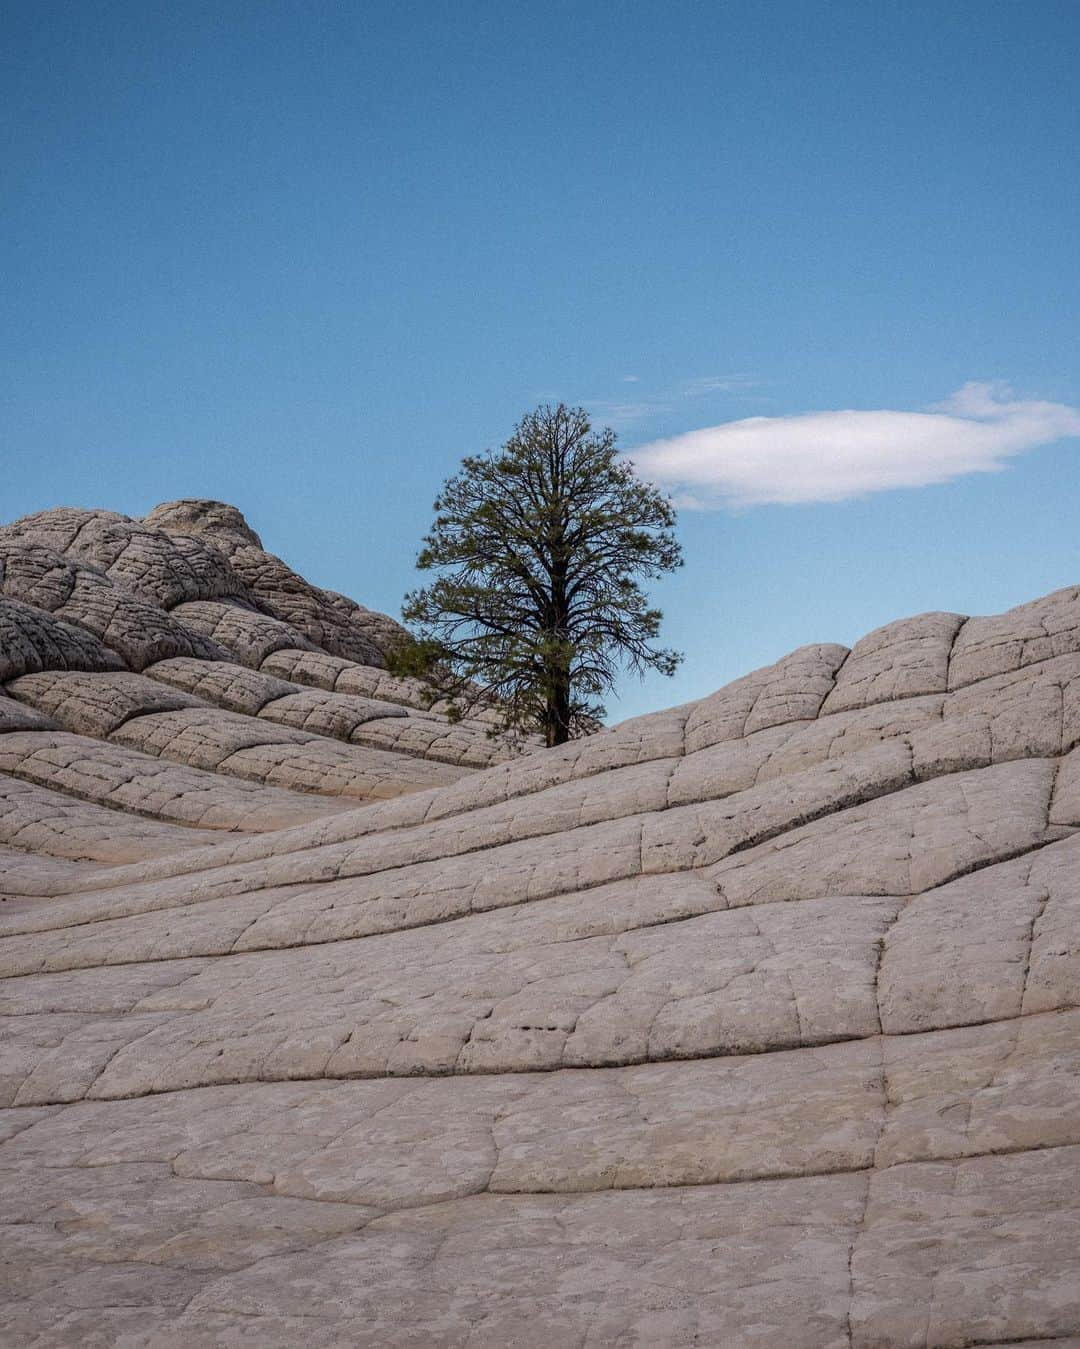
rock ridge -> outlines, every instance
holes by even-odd
[[[511,755],[478,720],[455,725],[384,667],[398,625],[299,576],[225,503],[185,498],[135,518],[64,507],[0,526],[0,1190],[4,1343],[22,1346],[544,1346],[770,1346],[785,1349],[949,1349],[961,1346],[1080,1346],[1080,608],[1078,586],[990,618],[931,612],[884,626],[853,646],[809,645],[697,702],[629,721],[558,749]]]

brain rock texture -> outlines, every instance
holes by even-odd
[[[157,507],[145,520],[63,507],[0,528],[0,1343],[6,1346],[315,1347],[913,1349],[1080,1344],[1080,587],[987,619],[934,612],[885,626],[854,646],[807,646],[697,702],[628,722],[567,746],[510,755],[479,720],[452,724],[385,667],[398,625],[302,578],[269,552],[234,507],[189,499]]]

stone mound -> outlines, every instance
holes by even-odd
[[[394,637],[277,564],[233,507],[180,501],[135,522],[101,512],[46,512],[6,529],[0,626],[0,1182],[5,1235],[3,1344],[152,1346],[766,1346],[787,1349],[1080,1345],[1080,588],[1065,590],[992,619],[933,613],[886,626],[854,646],[808,646],[696,702],[511,760],[476,722],[451,726],[378,665],[345,656],[338,623],[374,644]],[[156,654],[165,636],[211,648]],[[115,625],[81,596],[109,594]]]
[[[312,585],[279,558],[265,551],[259,538],[236,509],[218,502],[188,499],[157,506],[146,518],[146,523],[169,533],[177,541],[189,537],[206,541],[229,558],[234,574],[241,578],[248,592],[266,612],[288,623],[330,654],[364,664],[383,665],[386,652],[405,635],[405,630],[390,617],[369,610],[342,595]]]

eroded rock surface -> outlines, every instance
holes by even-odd
[[[1080,1344],[1080,590],[1066,590],[991,620],[933,613],[886,626],[853,647],[808,646],[694,704],[634,720],[563,748],[511,758],[480,722],[451,726],[381,664],[395,626],[296,577],[230,506],[185,500],[134,522],[107,512],[47,511],[1,531],[5,599],[0,599],[0,910],[0,1226],[4,1344],[163,1346],[767,1346],[771,1349],[912,1349]]]

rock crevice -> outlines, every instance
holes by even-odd
[[[559,749],[510,754],[481,719],[452,726],[414,683],[389,676],[384,656],[402,634],[394,621],[302,579],[225,504],[190,499],[159,506],[144,519],[63,507],[0,527],[0,1225],[4,1342],[21,1345],[490,1347],[763,1346],[767,1349],[915,1349],[1080,1343],[1080,587],[988,619],[935,612],[885,626],[853,646],[811,645],[692,704],[625,723]]]

